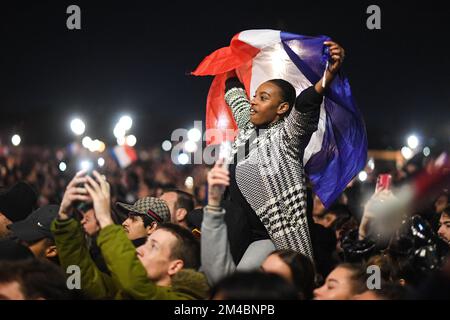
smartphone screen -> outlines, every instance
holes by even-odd
[[[382,190],[390,190],[392,181],[392,176],[389,174],[380,174],[377,179],[376,187],[375,192],[378,192]]]

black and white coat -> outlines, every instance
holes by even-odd
[[[317,130],[322,96],[317,93],[313,86],[305,90],[297,98],[295,106],[287,117],[271,125],[262,131],[254,126],[250,121],[250,104],[244,88],[235,87],[228,90],[225,95],[225,100],[230,107],[239,129],[239,132],[232,146],[232,153],[234,157],[237,152],[236,181],[241,192],[264,225],[277,249],[290,249],[306,255],[313,259],[313,254],[306,213],[306,195],[305,176],[303,164],[303,154],[313,132]],[[240,154],[243,146],[250,138],[252,142],[247,155]]]

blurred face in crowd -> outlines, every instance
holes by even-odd
[[[136,249],[138,257],[147,272],[148,278],[155,282],[158,285],[170,285],[172,280],[169,278],[183,268],[183,261],[178,259],[172,259],[172,248],[174,248],[178,241],[175,235],[164,229],[158,229],[149,236],[146,243]]]
[[[314,290],[314,300],[348,300],[352,299],[355,294],[354,292],[352,276],[352,272],[346,268],[341,267],[337,267],[329,274],[323,286]]]
[[[290,267],[280,258],[278,254],[271,254],[266,258],[261,266],[262,271],[268,273],[273,273],[279,275],[288,281],[291,282],[293,281],[292,273]]]
[[[86,212],[82,213],[83,217],[81,221],[81,224],[85,232],[90,236],[97,234],[100,229],[100,227],[96,218],[95,215],[94,209],[91,209]]]
[[[183,208],[177,208],[177,206],[178,196],[176,192],[164,192],[159,198],[165,201],[168,205],[171,217],[171,223],[177,224],[179,225],[187,228],[186,218],[187,214],[187,210]]]
[[[265,82],[258,87],[253,98],[251,100],[250,119],[252,123],[256,126],[264,125],[269,124],[279,119],[279,117],[289,109],[288,103],[283,103],[282,98],[282,92],[280,88],[275,84],[270,82]]]
[[[46,238],[42,238],[44,239],[39,240],[32,244],[22,243],[25,245],[30,249],[37,258],[53,258],[57,256],[57,251],[56,247],[51,239]]]
[[[144,223],[143,217],[137,214],[129,213],[127,218],[122,224],[123,227],[129,239],[133,240],[141,238],[146,237],[152,233],[156,228],[156,223],[152,223],[152,224],[146,227]]]
[[[315,223],[319,224],[325,227],[326,228],[330,228],[333,223],[336,219],[337,218],[336,214],[332,212],[329,212],[322,216],[316,216],[315,221]]]
[[[448,200],[448,196],[444,194],[444,195],[439,196],[437,200],[436,200],[434,204],[436,213],[440,213],[439,214],[443,212],[445,208],[449,205]]]
[[[21,287],[18,281],[13,281],[12,282],[0,283],[0,300],[25,300],[25,297],[21,290]]]
[[[314,195],[313,206],[313,219],[315,223],[319,223],[320,219],[319,216],[324,212],[325,208],[319,197],[316,195]]]
[[[441,215],[439,223],[438,235],[445,241],[449,244],[450,244],[450,215],[445,212],[444,211]]]
[[[6,227],[12,223],[8,218],[1,213],[0,214],[0,239],[6,237],[10,232],[10,230]]]

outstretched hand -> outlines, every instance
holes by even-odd
[[[335,42],[331,41],[325,41],[324,44],[325,45],[329,48],[329,53],[331,57],[331,61],[328,67],[328,71],[333,74],[336,74],[339,70],[343,63],[345,56],[345,51],[340,45]]]
[[[208,185],[208,205],[213,206],[219,206],[225,189],[230,184],[229,171],[224,166],[224,159],[219,159],[214,166],[209,172],[207,177]]]
[[[64,220],[68,219],[71,215],[73,211],[73,206],[76,201],[87,202],[93,202],[87,191],[84,187],[79,187],[86,182],[86,171],[79,171],[69,183],[66,188],[60,207],[59,212],[59,219]]]

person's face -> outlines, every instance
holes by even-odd
[[[52,258],[57,256],[57,252],[56,247],[57,246],[49,244],[48,238],[44,238],[36,242],[30,245],[31,244],[22,243],[26,245],[27,245],[30,250],[31,250],[35,257],[40,258]]]
[[[84,230],[88,235],[92,236],[96,234],[100,229],[98,222],[95,216],[94,209],[91,209],[86,212],[82,213],[83,217],[81,221],[81,224]]]
[[[3,238],[7,237],[10,233],[10,230],[6,227],[11,224],[12,224],[12,220],[11,222],[6,216],[1,213],[0,214],[0,239]]]
[[[326,228],[330,228],[333,223],[336,219],[336,215],[332,212],[330,212],[326,214],[322,217],[316,217],[315,221],[314,222],[323,226]]]
[[[148,278],[156,283],[165,284],[170,283],[170,277],[180,270],[183,266],[183,262],[180,260],[175,260],[171,259],[172,248],[175,246],[177,239],[171,232],[163,229],[158,229],[149,236],[145,244],[136,249],[138,258],[141,262],[147,272]]]
[[[265,82],[258,87],[253,98],[251,100],[250,119],[252,123],[256,126],[264,125],[269,124],[277,120],[284,113],[288,110],[288,103],[283,103],[281,90],[278,86],[274,84],[269,82]]]
[[[337,267],[329,274],[323,286],[314,290],[314,300],[348,300],[352,299],[354,295],[352,287],[351,271],[345,268]]]
[[[130,240],[133,240],[141,238],[146,237],[153,231],[153,227],[149,226],[145,228],[143,219],[141,216],[133,214],[129,214],[127,219],[122,223],[122,225],[127,235]]]
[[[313,206],[313,217],[315,221],[317,217],[317,216],[321,215],[325,209],[325,208],[319,197],[316,195],[314,195]],[[317,223],[316,220],[315,222]]]
[[[440,219],[439,224],[438,235],[445,241],[449,244],[450,244],[450,216],[446,214],[442,213]]]
[[[440,196],[439,196],[437,200],[436,200],[434,204],[436,213],[442,213],[442,212],[448,205],[448,196],[446,195],[442,195]]]
[[[292,273],[290,267],[276,254],[271,254],[266,258],[261,266],[261,268],[264,272],[269,273],[273,273],[279,275],[288,281],[292,283],[293,279],[292,278]]]
[[[167,193],[163,193],[159,198],[165,201],[166,201],[167,204],[169,208],[171,217],[171,222],[176,224],[177,223],[176,210],[177,194],[174,192],[165,192]]]
[[[26,300],[24,295],[22,291],[21,292],[21,287],[19,283],[16,281],[12,281],[14,282],[0,283],[0,300]]]

